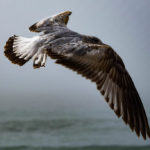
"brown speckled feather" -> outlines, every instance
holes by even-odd
[[[64,65],[64,66],[73,70],[90,80],[95,82],[97,84],[97,88],[105,98],[105,99],[109,105],[114,111],[119,118],[121,116],[125,123],[128,124],[132,131],[135,131],[138,136],[142,135],[145,140],[146,138],[146,134],[149,138],[150,136],[150,131],[147,118],[145,112],[143,105],[137,91],[131,78],[127,71],[123,62],[121,59],[110,46],[106,45],[86,44],[84,48],[82,44],[82,49],[78,48],[79,49],[78,53],[74,51],[71,51],[72,55],[67,55],[64,50],[62,54],[53,53],[52,54],[50,50],[48,51],[51,58],[57,59],[56,62],[58,64]],[[69,47],[63,47],[62,45],[62,48],[66,48],[66,52]],[[86,51],[86,52],[81,55],[81,51]]]

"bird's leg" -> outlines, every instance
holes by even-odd
[[[33,67],[36,68],[45,67],[45,65],[47,58],[47,54],[45,49],[40,48],[36,54],[35,54],[33,62]]]

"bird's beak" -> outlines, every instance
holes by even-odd
[[[29,27],[29,30],[32,32],[40,32],[38,31],[37,30],[37,23],[34,24]]]

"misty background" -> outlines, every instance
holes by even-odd
[[[150,123],[150,81],[149,83],[150,72],[150,1],[146,0],[116,0],[114,1],[106,0],[45,0],[1,0],[0,3],[0,119],[7,120],[10,118],[17,117],[22,119],[31,118],[31,111],[34,118],[38,118],[40,114],[41,116],[49,118],[51,114],[55,114],[55,117],[78,118],[97,118],[114,119],[117,124],[119,123],[120,129],[124,129],[127,136],[120,135],[118,130],[113,138],[108,131],[107,138],[112,140],[103,144],[118,144],[117,140],[122,141],[126,140],[128,142],[121,144],[146,145],[150,143],[149,141],[144,141],[142,138],[138,139],[135,133],[131,133],[130,129],[126,126],[124,124],[122,120],[117,118],[98,91],[95,84],[68,69],[54,63],[54,61],[48,58],[45,68],[33,69],[32,65],[33,61],[30,61],[21,67],[13,64],[3,55],[4,46],[9,37],[15,34],[26,37],[31,37],[37,34],[35,33],[31,33],[28,29],[28,27],[41,19],[63,11],[69,10],[72,11],[68,25],[69,28],[77,32],[88,35],[96,36],[102,40],[105,43],[112,46],[117,53],[121,56],[135,84],[143,102]],[[0,134],[2,145],[5,139],[4,140]]]

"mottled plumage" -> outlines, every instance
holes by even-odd
[[[42,32],[42,34],[31,38],[26,38],[18,36],[14,36],[10,37],[6,43],[4,52],[10,61],[21,66],[23,65],[33,57],[33,64],[34,68],[45,66],[47,55],[54,59],[56,59],[56,63],[62,65],[75,71],[90,80],[96,83],[98,89],[105,98],[105,99],[109,105],[114,111],[118,117],[122,117],[125,123],[129,125],[132,130],[135,131],[138,136],[142,135],[145,140],[146,136],[150,137],[150,130],[148,122],[144,108],[139,95],[131,78],[122,60],[119,56],[110,46],[105,44],[99,39],[95,37],[91,36],[82,35],[71,30],[67,28],[68,19],[71,12],[67,11],[57,15],[44,19],[36,23],[30,27],[30,31],[37,32]]]

